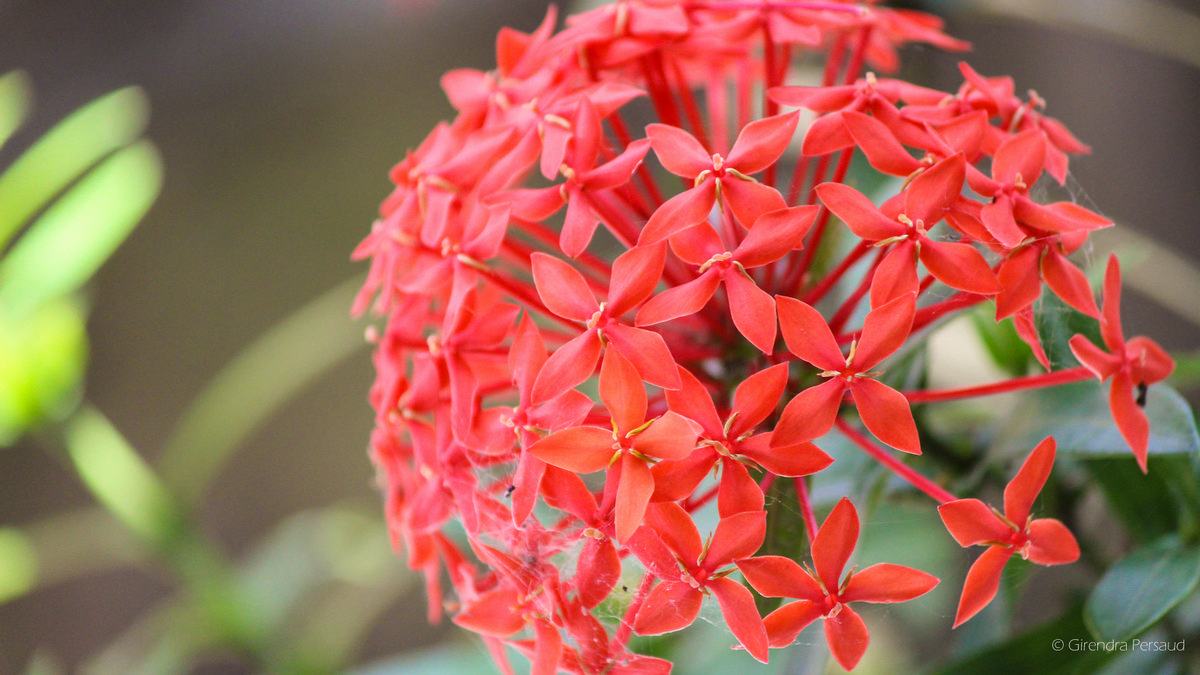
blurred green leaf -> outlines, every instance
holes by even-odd
[[[1001,422],[993,444],[993,451],[1005,454],[1024,454],[1047,436],[1054,435],[1059,454],[1090,458],[1131,455],[1131,450],[1115,425],[1108,404],[1108,386],[1093,380],[1033,391],[1025,395],[1009,417]],[[1151,455],[1200,453],[1200,441],[1192,411],[1184,398],[1169,386],[1158,384],[1150,388],[1145,410],[1150,422],[1149,451]]]
[[[0,249],[36,213],[46,207],[48,202],[99,160],[117,150],[134,142],[143,132],[147,123],[149,106],[144,93],[138,88],[131,87],[115,91],[91,102],[74,112],[40,139],[0,177]]]
[[[104,416],[93,408],[83,408],[70,422],[66,431],[67,451],[82,481],[101,503],[143,540],[164,546],[176,536],[184,519],[173,498],[153,471]]]
[[[443,645],[400,657],[383,661],[350,671],[345,675],[445,675],[449,673],[467,673],[478,674],[499,672],[494,663],[481,645],[456,643],[448,643]]]
[[[1200,579],[1200,545],[1186,542],[1175,536],[1168,536],[1146,547],[1140,548],[1108,569],[1089,597],[1085,607],[1085,619],[1093,634],[1100,640],[1125,640],[1142,632],[1190,594]]]
[[[1014,377],[1026,375],[1034,362],[1033,352],[1018,334],[1011,319],[999,322],[994,320],[994,311],[989,303],[975,308],[968,315],[985,348],[995,364]]]
[[[30,106],[32,91],[28,76],[23,71],[12,71],[0,77],[0,147],[6,142],[12,134],[23,122],[27,116]]]
[[[1150,461],[1148,473],[1143,474],[1133,458],[1129,456],[1122,458],[1105,458],[1089,460],[1083,465],[1103,491],[1106,499],[1113,512],[1121,521],[1136,540],[1145,543],[1156,540],[1177,530],[1179,523],[1178,508],[1166,479],[1166,472],[1187,470],[1185,456],[1156,457]],[[1163,466],[1170,460],[1171,465]]]
[[[1086,627],[1079,609],[1073,608],[1060,615],[1057,619],[1036,627],[1009,640],[996,644],[936,670],[937,675],[1011,675],[1015,673],[1036,673],[1040,675],[1084,675],[1097,672],[1119,653],[1100,650],[1080,650],[1069,645],[1093,640]]]
[[[0,528],[0,604],[26,593],[36,585],[38,574],[38,563],[35,548],[25,534],[13,528]]]
[[[0,303],[16,314],[30,310],[48,299],[78,290],[116,249],[141,219],[158,194],[161,182],[161,166],[157,152],[148,141],[143,141],[115,153],[82,179],[48,209],[17,242],[0,263]]]
[[[0,448],[10,444],[27,430],[36,427],[45,421],[65,417],[76,405],[87,359],[86,310],[78,297],[57,298],[19,319],[12,316],[0,305]]]

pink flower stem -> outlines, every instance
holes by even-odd
[[[764,21],[763,28],[763,60],[764,76],[766,80],[763,90],[763,118],[773,116],[778,113],[778,105],[767,94],[770,88],[779,84],[774,78],[777,72],[776,59],[776,46],[769,27]],[[767,185],[775,187],[776,173],[776,163],[771,163],[764,172],[763,182]]]
[[[684,111],[697,139],[705,148],[714,149],[708,136],[707,127],[704,122],[693,92],[677,62],[672,62],[672,73],[677,83],[676,89],[683,103]]]
[[[1064,370],[1019,377],[999,382],[976,386],[950,389],[914,391],[902,392],[910,403],[925,403],[987,396],[1024,390],[1056,386],[1086,380],[1096,376],[1084,365]]]
[[[809,269],[822,240],[832,214],[827,208],[823,208],[811,232],[803,250],[797,273],[798,277],[802,279]],[[853,148],[848,148],[840,152],[839,159],[834,171],[832,182],[843,182],[853,155]],[[814,177],[813,186],[823,182],[823,175],[829,156],[821,157]]]
[[[797,499],[805,525],[809,542],[814,541],[818,531],[818,529],[810,497],[808,493],[807,484],[806,480],[802,477],[797,477],[793,479],[797,495]]]
[[[643,578],[619,625],[614,639],[614,643],[617,649],[624,649],[628,642],[632,633],[634,619],[649,593],[656,578],[653,574],[647,573]]]
[[[873,248],[869,242],[860,242],[843,260],[836,268],[822,278],[819,284],[811,289],[802,299],[806,304],[815,305],[822,299],[829,290],[833,288],[846,272]],[[784,287],[789,292],[797,287],[799,280],[793,282],[789,279],[789,284]]]
[[[839,417],[835,421],[837,428],[853,442],[873,458],[939,503],[944,503],[957,500],[954,495],[914,470],[894,457],[887,451],[866,437]]]
[[[858,286],[831,318],[829,324],[830,328],[836,335],[842,332],[846,323],[853,314],[855,309],[870,289],[874,274],[886,254],[886,249],[880,248],[870,268],[863,276]],[[853,337],[848,335],[838,342],[847,342]]]
[[[760,0],[716,0],[709,2],[689,2],[684,4],[687,9],[798,9],[813,11],[834,11],[860,14],[864,11],[857,5],[829,2],[820,2],[805,0],[768,0],[764,2]]]
[[[911,332],[916,332],[941,318],[942,316],[983,302],[988,297],[971,293],[960,292],[947,300],[927,306],[918,310],[915,315]]]
[[[644,162],[638,165],[637,174],[641,183],[649,198],[653,203],[661,205],[665,201],[649,169]],[[623,118],[618,113],[610,116],[607,120],[621,144],[626,148],[632,142],[632,138]]]

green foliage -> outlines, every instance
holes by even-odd
[[[1085,609],[1085,618],[1093,634],[1100,640],[1128,640],[1151,626],[1190,594],[1200,579],[1200,546],[1172,535],[1139,549],[1110,567],[1088,599]]]

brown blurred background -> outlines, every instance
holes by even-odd
[[[494,35],[502,24],[532,30],[545,12],[544,0],[258,0],[0,0],[0,71],[26,69],[35,87],[36,120],[0,152],[0,166],[65,113],[108,91],[134,83],[145,88],[153,105],[149,135],[164,156],[165,184],[157,204],[92,285],[92,352],[87,395],[152,463],[167,442],[178,418],[214,373],[263,332],[306,302],[365,269],[347,260],[389,189],[386,171],[452,111],[437,87],[439,74],[452,67],[492,68]],[[975,43],[970,63],[984,75],[1012,74],[1020,91],[1033,88],[1050,103],[1046,113],[1065,121],[1095,152],[1073,164],[1073,196],[1194,264],[1199,260],[1197,162],[1200,157],[1200,14],[1191,3],[1147,1],[1044,3],[1073,9],[1039,8],[1036,2],[1000,1],[925,3],[949,14],[951,34]],[[366,350],[361,348],[251,434],[201,503],[202,526],[235,559],[289,514],[339,502],[374,513],[379,507],[365,448],[373,414],[364,400],[373,375]],[[21,672],[36,650],[72,667],[107,644],[172,589],[172,579],[160,570],[135,568],[114,569],[63,583],[0,606],[0,673]],[[0,524],[24,525],[91,502],[67,468],[31,442],[0,452]],[[1168,349],[1196,349],[1196,323],[1159,306],[1200,307],[1200,288],[1154,257],[1132,284],[1165,295],[1155,302],[1125,302],[1128,332],[1150,331]],[[363,662],[437,639],[439,632],[426,626],[422,593],[415,587],[384,610],[356,658]],[[926,85],[952,89],[959,84],[955,56],[918,48],[908,55],[912,75]],[[203,672],[244,672],[237,660],[216,658]]]

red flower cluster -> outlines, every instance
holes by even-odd
[[[835,425],[863,450],[936,500],[950,533],[963,545],[989,545],[968,577],[956,623],[967,620],[993,597],[1002,565],[1015,553],[1047,565],[1076,559],[1075,539],[1056,519],[1029,519],[1030,507],[1054,463],[1052,439],[1037,447],[1006,492],[1003,515],[974,500],[958,500],[882,447],[920,455],[921,439],[910,405],[1099,377],[1112,380],[1113,413],[1144,469],[1148,433],[1137,395],[1171,371],[1171,359],[1144,337],[1126,341],[1120,332],[1116,262],[1111,263],[1100,313],[1084,275],[1066,258],[1109,221],[1070,202],[1042,204],[1030,192],[1044,172],[1063,182],[1069,154],[1088,151],[1032,97],[1021,100],[1009,78],[985,78],[963,64],[964,85],[945,93],[861,71],[894,71],[897,47],[913,41],[961,50],[929,15],[840,0],[623,0],[569,19],[558,34],[553,11],[535,32],[501,31],[495,72],[453,71],[442,82],[458,113],[392,170],[395,189],[355,256],[372,260],[358,312],[372,306],[388,320],[376,343],[374,460],[379,468],[393,541],[427,580],[431,621],[448,608],[456,623],[482,634],[507,673],[506,646],[531,655],[534,675],[668,673],[671,663],[630,651],[629,637],[677,631],[691,624],[711,596],[739,645],[762,662],[819,618],[837,662],[852,669],[867,648],[867,627],[847,603],[907,601],[931,590],[937,578],[890,563],[844,573],[860,533],[857,510],[843,498],[818,529],[805,479],[834,461],[816,445]],[[922,337],[936,320],[981,303],[995,303],[997,321],[1010,317],[1048,371],[1032,312],[1044,286],[1080,312],[1099,319],[1107,353],[1078,336],[1070,344],[1084,365],[974,389],[900,392],[886,375],[889,357]],[[793,479],[810,544],[811,565],[764,552],[766,490],[779,478]],[[878,205],[846,181],[856,149],[877,172],[898,177],[895,195]],[[794,61],[824,56],[824,81],[811,87],[790,85]],[[796,598],[763,619],[751,589],[766,597]]]

